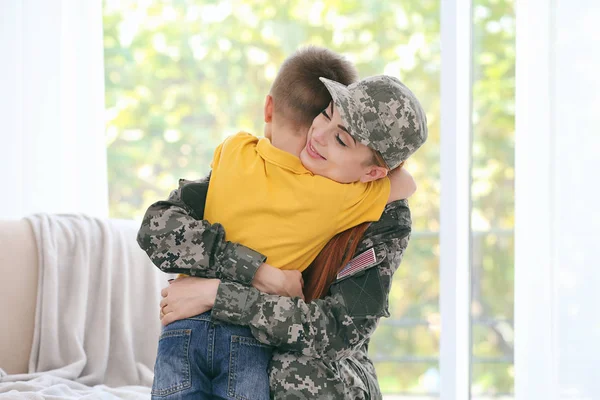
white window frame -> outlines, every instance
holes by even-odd
[[[472,80],[472,0],[443,1],[441,3],[441,103],[440,174],[441,188],[440,211],[440,302],[441,324],[440,353],[440,400],[470,400],[471,374],[471,316],[470,312],[471,294],[470,274],[471,268],[471,206]]]

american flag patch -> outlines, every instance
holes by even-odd
[[[344,278],[366,269],[373,265],[376,261],[376,257],[374,247],[354,257],[338,274],[336,280]]]

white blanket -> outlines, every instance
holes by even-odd
[[[33,228],[38,246],[39,264],[39,281],[34,336],[28,374],[12,375],[0,374],[0,399],[111,398],[133,399],[148,398],[153,376],[153,368],[160,329],[158,314],[161,287],[166,286],[168,276],[155,268],[134,240],[139,225],[131,221],[97,219],[79,215],[54,215],[40,214],[28,218]]]

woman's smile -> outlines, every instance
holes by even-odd
[[[307,148],[307,152],[310,157],[315,159],[319,159],[326,160],[326,158],[321,155],[314,147],[312,144],[312,140],[309,140],[306,147]]]

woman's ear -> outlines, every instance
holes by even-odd
[[[387,176],[388,172],[387,168],[374,165],[370,166],[369,166],[365,174],[361,177],[360,181],[364,183],[377,180]]]

